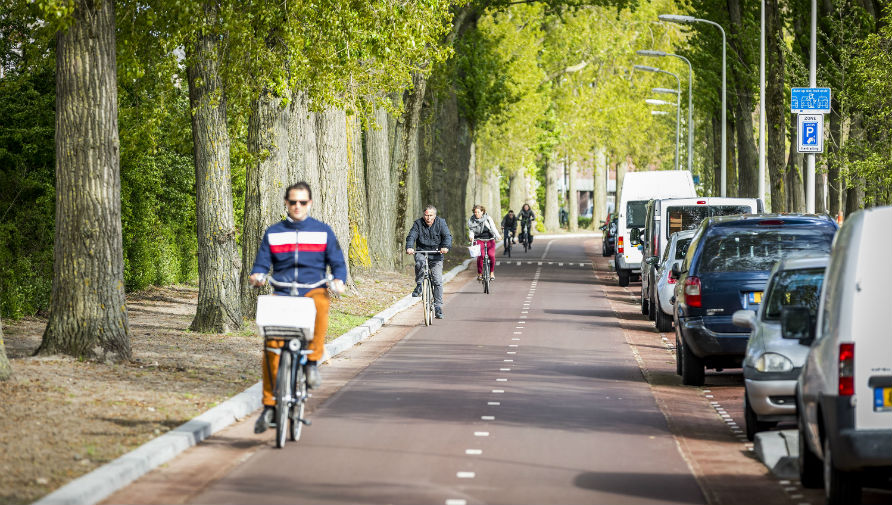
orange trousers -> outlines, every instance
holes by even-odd
[[[307,349],[314,352],[307,357],[311,361],[318,361],[322,359],[324,352],[325,338],[328,326],[330,299],[326,288],[317,288],[308,292],[305,296],[313,298],[316,309],[316,315],[314,333],[314,339],[308,344]],[[273,393],[279,362],[279,354],[267,350],[267,348],[281,349],[284,345],[284,340],[269,340],[264,343],[262,363],[263,396],[262,403],[266,406],[275,406],[275,398]]]

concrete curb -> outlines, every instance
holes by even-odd
[[[798,430],[781,430],[779,431],[769,431],[757,433],[754,439],[754,451],[761,462],[776,476],[783,479],[798,479]]]
[[[94,505],[157,467],[171,460],[184,451],[261,408],[262,382],[257,382],[241,393],[174,429],[148,442],[107,464],[67,484],[37,501],[34,505]],[[361,341],[370,337],[397,314],[417,303],[421,299],[407,296],[326,345],[323,361],[338,355]],[[469,266],[472,260],[468,259],[444,275],[444,285]]]

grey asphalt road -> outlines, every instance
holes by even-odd
[[[445,305],[446,319],[414,330],[344,386],[313,413],[313,426],[304,430],[302,440],[281,450],[264,446],[190,499],[195,503],[431,503],[454,505],[485,503],[706,503],[699,487],[673,438],[603,293],[593,285],[594,273],[581,239],[538,240],[529,253],[515,251],[510,261],[500,257],[491,294],[486,295],[474,279],[461,286]]]

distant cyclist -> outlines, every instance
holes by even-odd
[[[506,241],[507,246],[507,240],[511,240],[511,243],[517,243],[514,239],[516,234],[517,224],[517,218],[515,215],[513,210],[509,210],[502,220],[501,225]]]
[[[472,243],[479,242],[485,242],[490,263],[490,279],[494,279],[495,255],[495,240],[502,240],[491,217],[487,215],[483,206],[478,204],[473,207],[471,216],[468,221],[469,236]],[[478,258],[477,264],[478,274],[478,280],[482,280],[484,259],[483,258],[483,246],[481,243],[481,254]]]
[[[344,255],[335,235],[329,225],[308,216],[313,201],[310,186],[305,182],[299,182],[288,187],[285,192],[286,219],[270,226],[265,233],[257,254],[249,281],[256,286],[263,285],[263,277],[272,269],[272,277],[278,282],[308,284],[315,283],[326,276],[326,268],[330,266],[334,279],[330,286],[333,292],[340,293],[344,291],[347,271]],[[312,351],[305,366],[307,383],[310,388],[318,388],[322,382],[316,363],[323,357],[326,331],[328,327],[330,298],[326,288],[321,287],[312,290],[298,289],[298,295],[312,298],[316,307],[316,316],[313,340],[306,347]],[[275,413],[275,401],[273,390],[276,379],[279,358],[278,349],[284,345],[284,341],[267,340],[264,344],[262,363],[263,393],[262,402],[265,408],[255,424],[255,433],[261,433],[270,427]],[[275,295],[289,296],[288,288],[276,288]]]
[[[415,255],[415,274],[416,286],[412,294],[413,298],[421,296],[424,261],[424,254],[415,254],[417,250],[438,250],[441,254],[431,254],[428,258],[434,297],[435,317],[439,319],[444,319],[442,306],[443,300],[442,282],[443,254],[447,253],[452,244],[452,236],[445,219],[437,217],[437,209],[432,205],[427,205],[424,211],[423,217],[416,220],[406,238],[406,253]]]
[[[532,235],[530,234],[532,223],[537,219],[529,204],[525,203],[519,213],[519,217],[521,224],[521,235],[528,238],[527,240],[530,245],[532,244]]]

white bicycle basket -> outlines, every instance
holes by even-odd
[[[291,338],[302,334],[307,341],[313,341],[316,315],[315,303],[312,298],[289,296],[260,295],[258,299],[256,315],[256,323],[262,338]]]

